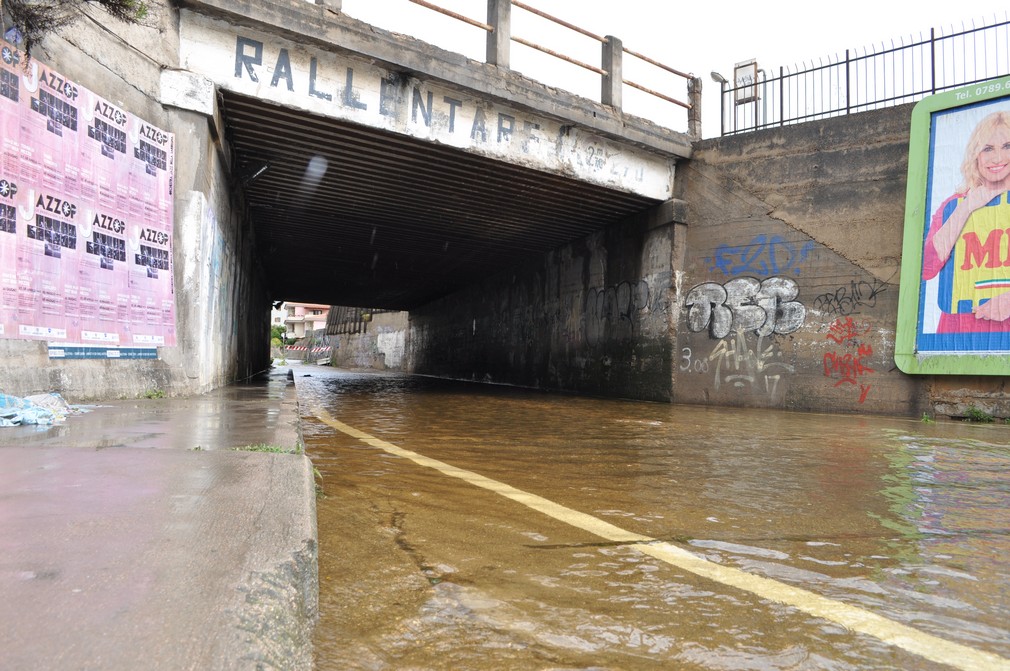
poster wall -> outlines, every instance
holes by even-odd
[[[5,338],[45,340],[62,352],[122,348],[126,351],[176,345],[172,255],[174,136],[121,109],[99,95],[69,80],[33,58],[27,66],[15,46],[0,41],[0,336]]]
[[[900,369],[910,373],[1007,375],[1010,371],[1010,78],[1005,77],[923,99],[913,110],[909,160],[909,174],[895,360]]]

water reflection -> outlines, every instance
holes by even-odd
[[[677,543],[701,556],[855,605],[949,640],[1010,657],[1007,621],[1009,450],[1003,446],[1008,428],[881,418],[710,408],[566,397],[427,379],[314,372],[298,381],[301,406],[318,405],[342,421],[379,438],[596,516],[631,531]],[[304,430],[307,449],[324,478],[328,498],[319,502],[321,609],[317,643],[319,669],[492,668],[916,669],[946,668],[790,609],[686,574],[621,545],[609,543],[387,454],[307,419]]]
[[[139,447],[180,449],[241,447],[259,442],[263,436],[278,433],[287,434],[284,414],[275,408],[264,413],[264,399],[279,401],[284,398],[287,379],[282,377],[263,377],[215,389],[205,394],[189,397],[119,400],[107,401],[95,406],[84,406],[88,412],[70,417],[65,423],[42,426],[30,425],[6,428],[0,434],[0,445],[63,447],[70,443],[78,447]],[[292,444],[284,447],[293,447],[296,437],[291,429]]]

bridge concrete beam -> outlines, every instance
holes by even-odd
[[[440,81],[453,86],[466,88],[513,106],[524,108],[538,114],[551,116],[563,123],[576,125],[614,140],[625,143],[674,159],[690,158],[692,151],[691,136],[662,127],[648,120],[622,113],[614,108],[546,85],[492,64],[479,62],[410,37],[386,31],[344,15],[332,7],[298,0],[175,0],[176,6],[224,20],[232,24],[269,32],[307,46],[357,55],[389,69],[413,76]]]
[[[207,118],[210,136],[220,159],[228,170],[232,171],[231,153],[228,149],[224,131],[225,125],[218,102],[216,85],[211,79],[185,70],[173,69],[165,69],[161,71],[159,101],[164,105],[201,114]]]

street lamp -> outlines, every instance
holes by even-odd
[[[718,72],[712,71],[710,74],[712,79],[716,82],[720,84],[721,89],[720,100],[720,136],[725,135],[725,97],[726,99],[725,91],[728,80]]]

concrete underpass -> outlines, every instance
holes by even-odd
[[[404,36],[386,34],[341,15],[327,17],[327,31],[310,31],[320,13],[316,7],[299,5],[275,11],[233,3],[184,3],[180,16],[182,70],[164,75],[180,106],[213,111],[211,119],[248,227],[271,299],[410,311],[420,325],[426,314],[436,314],[435,327],[509,334],[510,342],[479,345],[490,360],[480,376],[502,382],[591,391],[601,390],[596,371],[575,361],[602,358],[584,350],[619,340],[609,358],[627,356],[626,333],[609,334],[606,320],[622,321],[612,300],[586,301],[589,292],[625,285],[655,310],[644,330],[650,342],[632,345],[643,364],[634,373],[649,372],[649,397],[669,398],[670,348],[660,341],[670,329],[667,293],[674,263],[673,224],[683,223],[684,205],[673,197],[676,163],[691,154],[691,138],[606,106],[556,91],[500,67],[475,63]],[[540,286],[524,288],[560,305],[579,305],[568,319],[586,319],[579,313],[588,308],[597,322],[590,342],[561,353],[556,342],[536,352],[527,344],[533,324],[501,328],[503,316],[532,308],[508,286],[527,282],[531,272]],[[472,362],[445,368],[443,351],[459,348],[452,335],[419,332],[410,345],[414,371],[472,377]],[[473,289],[485,295],[488,305],[463,307]],[[445,319],[446,306],[461,313]],[[516,365],[515,356],[536,358]],[[576,240],[584,250],[568,251]]]
[[[5,327],[25,337],[0,339],[4,357],[0,369],[14,395],[55,390],[75,399],[201,393],[269,367],[268,306],[282,300],[407,311],[404,371],[581,393],[704,404],[907,414],[964,412],[971,404],[1005,415],[1006,400],[998,382],[903,374],[893,364],[909,105],[700,142],[696,112],[687,112],[685,134],[621,112],[615,76],[602,78],[600,103],[548,87],[497,64],[481,62],[353,20],[334,7],[295,0],[261,3],[208,0],[175,2],[153,18],[161,31],[135,26],[114,40],[94,25],[72,41],[53,42],[48,65],[123,116],[134,115],[174,143],[170,228],[172,273],[162,273],[173,292],[162,300],[167,336],[137,342],[113,320],[87,343],[60,342],[47,316]],[[694,108],[700,98],[700,80],[688,78],[679,94]],[[838,344],[829,338],[851,318],[855,329]],[[614,41],[601,59],[617,75]],[[25,188],[9,205],[30,211]],[[754,327],[730,334],[730,322]],[[123,323],[129,298],[119,297]]]

